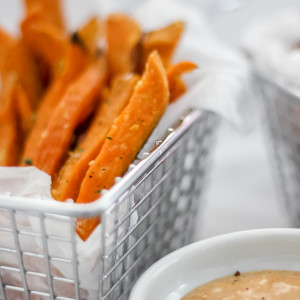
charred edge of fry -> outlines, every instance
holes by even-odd
[[[86,47],[84,42],[81,38],[77,31],[76,31],[72,33],[70,37],[70,40],[72,44],[75,44],[79,46],[83,49],[86,50]]]

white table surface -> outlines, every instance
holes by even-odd
[[[217,136],[217,142],[213,154],[213,161],[212,168],[209,175],[209,183],[201,207],[201,211],[198,218],[195,240],[206,238],[220,234],[249,229],[262,228],[289,227],[288,217],[285,212],[284,206],[277,196],[277,190],[275,189],[273,177],[270,166],[270,161],[266,147],[265,133],[259,125],[247,134],[243,134],[236,131],[224,123],[220,129]]]

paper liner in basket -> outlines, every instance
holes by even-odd
[[[181,60],[189,60],[195,62],[200,68],[185,78],[188,85],[188,92],[179,100],[169,106],[165,114],[141,151],[140,154],[153,148],[155,140],[160,139],[165,135],[167,128],[173,125],[189,108],[205,108],[216,112],[232,123],[239,127],[243,126],[245,122],[245,116],[249,114],[249,99],[251,98],[248,67],[247,63],[240,54],[220,43],[213,35],[198,8],[190,7],[182,1],[166,0],[154,0],[145,2],[135,8],[130,7],[130,12],[140,23],[143,29],[148,30],[154,29],[176,20],[183,20],[186,24],[186,29],[175,56],[174,62]],[[28,168],[0,168],[0,192],[15,196],[30,197],[44,199],[50,197],[50,180],[49,176],[32,167]],[[77,237],[79,271],[81,283],[81,288],[88,291],[90,299],[94,298],[99,281],[99,268],[98,263],[101,252],[99,248],[100,224],[87,241],[83,242]],[[72,7],[72,11],[76,14],[86,13],[86,18],[97,11],[110,13],[117,10],[118,2],[100,1],[93,1],[94,9],[87,12],[87,6],[82,3],[69,1],[66,6]],[[64,234],[70,238],[69,228],[65,228],[50,220],[47,223],[47,230],[54,235]],[[66,266],[58,262],[52,262],[56,271],[69,278],[73,271],[71,266]],[[50,246],[50,251],[64,256],[68,254],[68,249],[53,242]],[[24,225],[33,227],[38,226],[37,219],[30,217],[24,219],[20,226]],[[35,247],[42,247],[41,241],[35,240]],[[5,242],[5,236],[1,233],[0,242]],[[81,7],[77,11],[73,10],[77,4]],[[74,19],[84,19],[83,15],[79,17]],[[20,177],[20,181],[14,180]],[[128,213],[124,209],[123,214]]]

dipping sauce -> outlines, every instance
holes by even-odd
[[[218,279],[205,284],[195,289],[182,298],[182,300],[300,300],[300,272],[292,271],[271,271],[268,270],[264,271],[258,271],[243,273],[237,272],[233,275]]]

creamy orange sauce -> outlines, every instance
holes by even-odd
[[[218,279],[205,284],[195,289],[182,298],[182,300],[300,300],[300,272],[288,271],[259,271],[243,273],[239,274],[238,270],[235,275]]]

